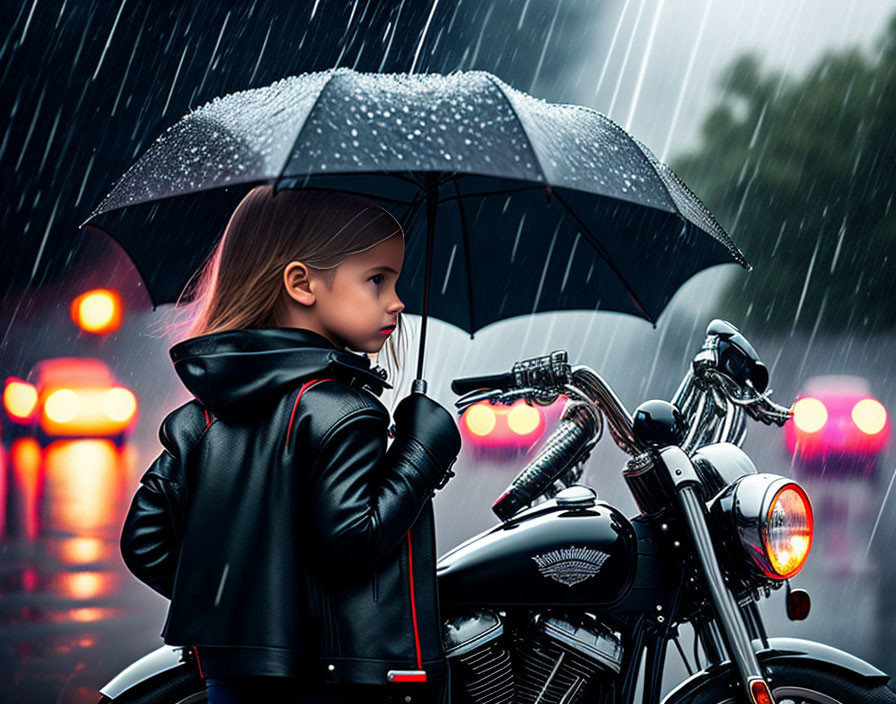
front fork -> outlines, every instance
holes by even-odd
[[[775,704],[770,689],[763,675],[741,612],[733,595],[726,585],[717,560],[705,517],[702,500],[698,492],[699,480],[695,470],[686,453],[676,446],[671,446],[659,451],[661,462],[675,489],[675,500],[690,534],[728,653],[739,673],[748,701],[754,704]]]

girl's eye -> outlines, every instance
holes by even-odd
[[[377,286],[381,284],[384,278],[384,274],[377,274],[370,278],[369,280],[374,282]]]

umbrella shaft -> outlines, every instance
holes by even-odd
[[[438,198],[438,175],[434,173],[427,173],[425,177],[426,191],[426,208],[427,230],[425,274],[423,296],[423,302],[418,355],[418,362],[416,378],[412,390],[426,393],[426,383],[423,377],[423,366],[426,334],[428,317],[429,297],[433,253],[434,235],[437,212]]]

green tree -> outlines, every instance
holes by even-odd
[[[868,332],[896,327],[896,55],[896,15],[870,59],[857,49],[825,54],[802,79],[762,70],[757,59],[748,55],[736,60],[725,74],[720,101],[703,122],[701,148],[675,162],[673,167],[706,202],[742,249],[755,270],[738,274],[722,300],[721,313],[757,329],[817,329]]]

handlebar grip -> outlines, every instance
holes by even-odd
[[[497,374],[454,379],[451,385],[452,391],[459,395],[481,389],[499,389],[505,391],[516,388],[529,387],[545,390],[557,390],[570,383],[571,373],[567,352],[563,350],[556,350],[550,354],[515,362],[511,371]]]
[[[586,412],[582,411],[578,415],[562,421],[549,438],[537,457],[525,467],[493,505],[492,510],[500,520],[506,521],[522,508],[530,503],[547,488],[549,484],[563,475],[579,458],[586,444],[594,435],[596,429],[593,418]]]
[[[451,389],[455,394],[460,395],[479,389],[507,389],[512,387],[514,383],[514,378],[512,373],[503,373],[472,377],[466,377],[454,379],[451,384]]]

